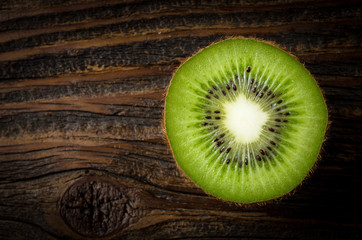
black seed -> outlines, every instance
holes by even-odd
[[[205,126],[209,124],[207,122],[203,122],[202,125]]]
[[[222,153],[225,149],[225,147],[222,147],[219,152]]]
[[[258,155],[257,154],[256,159],[259,161],[261,161],[261,157]]]
[[[209,125],[214,125],[214,123],[210,123]]]
[[[279,119],[275,119],[276,122],[281,122],[281,120]]]
[[[204,118],[208,119],[211,119],[211,116],[207,116]]]
[[[214,95],[215,98],[218,99],[219,99],[219,96],[218,95]]]
[[[255,96],[257,96],[259,93],[260,92],[256,92]]]
[[[220,138],[222,138],[226,135],[224,133],[220,135]]]
[[[222,143],[223,142],[217,142],[216,146],[219,147]]]
[[[264,91],[264,92],[268,90],[268,87],[266,86],[263,91]]]
[[[256,87],[254,87],[252,91],[254,94],[256,91]]]
[[[223,95],[227,96],[226,95],[226,93],[223,89],[222,91]]]
[[[274,125],[277,127],[282,127],[279,125]]]
[[[252,71],[251,70],[250,66],[248,66],[246,71],[248,72]]]
[[[220,113],[220,111],[219,110],[215,110],[214,113]]]
[[[230,163],[230,159],[227,159],[226,164],[229,164]]]
[[[238,166],[240,169],[242,166],[242,162],[240,162]],[[247,163],[246,164],[247,166]]]
[[[267,146],[267,149],[270,151],[272,151],[272,148],[269,146]]]
[[[217,90],[217,87],[213,85],[214,86],[212,86],[214,90]]]
[[[267,95],[270,96],[272,93],[270,90]]]
[[[280,111],[280,108],[277,108],[276,111]]]
[[[269,142],[273,145],[276,145],[275,142],[271,141]]]
[[[207,110],[206,113],[211,113],[211,111],[209,110]]]
[[[232,84],[232,87],[235,92],[237,89],[235,84]]]
[[[264,149],[263,151],[261,148],[259,152],[263,155],[265,155]]]
[[[289,114],[291,113],[287,112],[283,114],[286,116],[291,115]]]
[[[208,95],[204,96],[209,99],[210,99],[210,96]]]
[[[268,157],[269,155],[269,153],[267,152],[265,152]],[[265,159],[264,160],[265,162]]]
[[[274,93],[271,98],[274,98],[276,95]]]
[[[260,93],[259,98],[262,98],[264,94],[262,93]]]
[[[211,94],[213,94],[213,91],[209,89],[208,92]]]
[[[273,128],[269,128],[269,131],[274,132],[275,130]]]
[[[279,116],[284,115],[282,113],[278,113]]]
[[[231,147],[229,147],[228,149],[227,147],[226,153],[229,153],[231,149]]]
[[[283,120],[283,122],[288,122],[288,120]]]
[[[280,100],[276,103],[278,104],[282,103],[282,100]]]
[[[219,120],[221,118],[217,116],[217,117],[214,118],[217,120]]]
[[[212,141],[216,142],[220,139],[218,138],[216,138]]]
[[[224,85],[226,86],[227,90],[230,90],[230,86],[228,84]]]
[[[238,75],[236,73],[234,76],[235,79],[238,79]]]
[[[215,126],[214,128],[215,130],[218,129],[218,126]]]
[[[254,79],[251,79],[251,82],[249,83],[253,84],[254,83]]]

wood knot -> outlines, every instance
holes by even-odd
[[[125,213],[126,205],[128,200],[121,188],[109,182],[100,179],[94,180],[82,180],[77,182],[68,188],[64,194],[60,202],[60,214],[67,225],[68,225],[76,232],[82,235],[97,237],[105,236],[110,234],[121,227]]]

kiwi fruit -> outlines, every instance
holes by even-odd
[[[165,100],[164,121],[168,141],[177,164],[186,175],[207,193],[223,200],[241,203],[261,202],[281,197],[287,194],[297,187],[310,172],[317,160],[324,138],[328,121],[327,107],[322,93],[313,77],[296,58],[273,44],[258,40],[243,38],[232,38],[208,46],[182,64],[172,78]]]

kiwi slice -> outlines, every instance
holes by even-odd
[[[171,149],[179,167],[190,178],[206,192],[224,200],[245,203],[265,201],[283,196],[300,184],[314,166],[323,142],[328,120],[327,110],[324,98],[313,77],[296,58],[272,44],[252,39],[234,38],[213,44],[207,47],[186,61],[174,75],[166,96],[164,117],[166,132]]]

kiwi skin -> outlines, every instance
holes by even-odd
[[[265,43],[270,45],[286,53],[291,56],[297,61],[303,65],[303,66],[313,79],[318,87],[323,97],[325,106],[327,110],[327,125],[325,130],[324,135],[323,141],[317,157],[313,165],[309,171],[302,180],[295,188],[284,194],[275,198],[267,200],[253,202],[247,203],[243,203],[235,201],[226,200],[214,195],[213,195],[197,185],[204,193],[217,199],[225,203],[230,204],[234,204],[238,206],[245,207],[253,206],[257,205],[260,206],[279,203],[283,199],[288,198],[295,194],[304,182],[310,178],[315,171],[318,165],[322,158],[323,151],[326,140],[327,140],[328,130],[331,124],[330,117],[330,113],[327,107],[324,91],[320,87],[315,79],[315,78],[299,59],[293,54],[287,51],[277,43],[271,41],[267,41],[263,39],[247,37],[239,36],[234,36],[220,39],[211,43],[205,47],[200,49],[195,53],[182,62],[177,69],[173,72],[172,77],[164,95],[164,110],[162,114],[162,129],[164,138],[167,145],[170,150],[177,167],[189,181],[193,182],[196,185],[193,180],[189,177],[179,165],[174,155],[166,130],[166,101],[172,81],[177,71],[188,61],[200,52],[216,43],[227,40],[234,39],[249,39]]]

